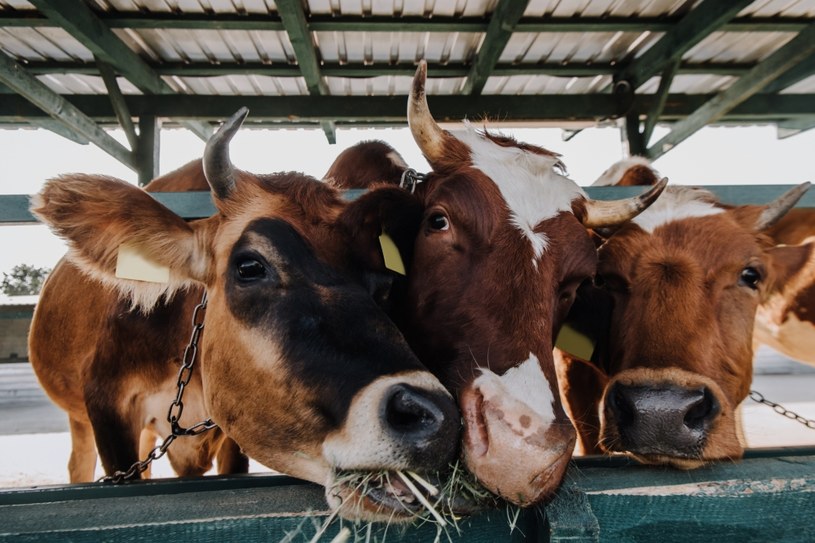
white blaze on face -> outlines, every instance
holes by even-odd
[[[516,147],[505,147],[498,145],[482,136],[470,127],[467,131],[454,132],[454,136],[471,148],[473,166],[491,178],[501,192],[511,212],[514,224],[530,242],[536,259],[540,258],[548,245],[548,239],[545,234],[535,232],[534,228],[544,220],[551,218],[564,211],[572,212],[572,202],[579,197],[585,197],[585,192],[573,181],[557,173],[556,169],[558,162],[557,158],[528,152]]]
[[[653,233],[656,228],[669,223],[688,218],[708,216],[725,212],[709,200],[715,198],[713,194],[706,190],[694,187],[680,186],[668,186],[654,203],[632,220],[636,224],[649,233]]]
[[[504,415],[503,419],[516,433],[525,437],[541,430],[545,431],[555,421],[554,406],[554,399],[551,385],[546,378],[536,356],[531,353],[528,359],[500,376],[482,367],[482,373],[473,383],[474,388],[480,391],[484,401],[500,409]]]

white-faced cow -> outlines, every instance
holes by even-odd
[[[653,206],[616,231],[600,246],[596,282],[581,288],[569,319],[571,325],[597,341],[591,362],[566,356],[562,370],[563,393],[576,424],[584,452],[625,453],[644,463],[661,463],[688,469],[716,460],[741,458],[743,442],[737,410],[748,393],[752,378],[754,316],[760,303],[782,288],[809,257],[809,248],[776,246],[764,233],[790,209],[809,187],[805,183],[765,206],[731,206],[720,203],[711,192],[693,187],[670,186]],[[638,165],[644,169],[633,174],[654,181],[656,177],[645,164]]]
[[[470,128],[454,133],[440,129],[430,114],[425,95],[426,65],[421,62],[414,80],[408,110],[409,129],[433,170],[413,191],[378,185],[348,206],[343,221],[360,238],[375,240],[384,230],[398,246],[408,274],[391,292],[391,314],[422,362],[457,396],[464,418],[463,457],[469,469],[487,489],[514,503],[528,506],[549,496],[559,485],[574,448],[574,430],[562,410],[552,357],[552,339],[571,304],[577,286],[594,274],[597,255],[586,228],[620,224],[636,215],[656,198],[662,187],[648,191],[644,196],[620,202],[594,202],[573,182],[564,176],[558,156],[541,148]],[[371,181],[394,181],[392,165],[401,166],[387,146],[378,145],[382,172],[371,176]],[[359,162],[349,150],[327,174],[334,184],[347,187],[348,166]],[[383,265],[381,253],[372,251],[357,255],[369,266]]]
[[[268,467],[327,486],[329,502],[346,516],[399,519],[410,516],[412,506],[395,499],[389,486],[363,500],[350,499],[357,489],[333,485],[338,473],[347,470],[412,470],[427,472],[445,468],[458,451],[460,416],[449,393],[417,360],[398,331],[362,285],[364,270],[351,266],[348,248],[353,241],[335,224],[345,205],[334,189],[299,173],[258,176],[235,169],[229,161],[228,144],[246,114],[241,110],[208,142],[203,165],[218,213],[188,224],[140,189],[115,179],[88,175],[68,175],[49,181],[33,203],[33,212],[69,243],[70,253],[49,278],[36,310],[30,338],[31,362],[50,397],[69,413],[73,442],[71,480],[91,480],[95,461],[94,437],[106,472],[128,468],[138,457],[139,434],[144,427],[166,434],[164,422],[174,392],[179,358],[190,332],[191,285],[206,287],[209,297],[198,367],[184,396],[183,426],[209,416],[252,457]],[[135,248],[147,258],[170,269],[170,283],[162,285],[119,279],[114,276],[118,250],[122,243]],[[201,473],[206,467],[201,460],[219,438],[180,438],[169,450],[181,474]]]

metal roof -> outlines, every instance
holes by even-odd
[[[441,120],[482,115],[532,125],[566,123],[583,126],[613,122],[627,126],[632,152],[657,157],[705,124],[771,122],[795,131],[815,126],[815,0],[277,0],[0,0],[0,123],[17,126],[33,123],[93,142],[125,162],[127,149],[115,149],[94,129],[133,118],[184,124],[204,137],[213,123],[245,104],[253,111],[250,121],[262,126],[309,125],[322,128],[330,136],[338,126],[404,124],[405,98],[417,61],[428,60],[430,107]],[[674,132],[658,143],[648,141],[655,122],[674,122]]]

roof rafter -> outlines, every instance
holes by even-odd
[[[663,37],[627,66],[623,68],[615,79],[619,81],[627,81],[633,92],[653,76],[665,69],[665,67],[681,58],[689,50],[731,19],[754,0],[704,0],[673,26]]]
[[[490,22],[483,40],[468,74],[462,90],[462,94],[480,94],[513,33],[515,27],[522,16],[530,0],[499,0],[490,18]]]
[[[92,119],[64,98],[51,90],[44,84],[29,74],[16,62],[12,58],[0,51],[0,81],[9,87],[26,100],[54,119],[60,122],[81,137],[95,144],[104,151],[132,169],[136,169],[133,154],[96,124]]]
[[[811,55],[815,52],[815,23],[813,23],[781,48],[777,50],[725,90],[718,94],[684,119],[676,123],[670,132],[648,149],[648,157],[656,158],[694,133],[705,125],[716,121],[733,108],[761,90],[769,83]]]
[[[140,56],[134,52],[112,32],[108,26],[81,0],[31,0],[31,3],[50,19],[60,26],[91,51],[95,57],[110,65],[143,92],[149,94],[161,94],[174,93],[173,89],[162,80],[160,75],[154,72]],[[213,130],[207,125],[193,121],[188,121],[183,124],[205,141]]]
[[[277,0],[276,5],[284,27],[294,50],[300,72],[311,95],[324,95],[328,93],[328,88],[320,72],[320,64],[306,19],[306,15],[301,0]],[[329,143],[336,143],[335,127],[331,122],[323,122],[322,126]]]
[[[239,14],[219,13],[215,14],[171,13],[117,13],[103,12],[97,16],[111,28],[211,30],[241,30],[280,31],[285,30],[282,21],[273,14]],[[308,28],[314,32],[401,32],[408,28],[413,32],[460,32],[464,33],[486,32],[490,21],[482,17],[464,16],[460,17],[438,16],[431,17],[415,16],[394,17],[384,16],[313,15],[308,18]],[[608,17],[523,17],[516,26],[514,32],[552,33],[560,32],[665,32],[671,29],[682,17]],[[811,21],[805,17],[751,17],[735,18],[718,30],[729,32],[799,32]],[[0,12],[0,27],[52,27],[56,25],[36,12],[15,11],[10,13]]]

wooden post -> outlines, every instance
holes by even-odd
[[[159,175],[160,143],[160,121],[158,117],[144,115],[139,118],[139,137],[136,152],[138,172],[138,182],[140,186],[143,186]]]

